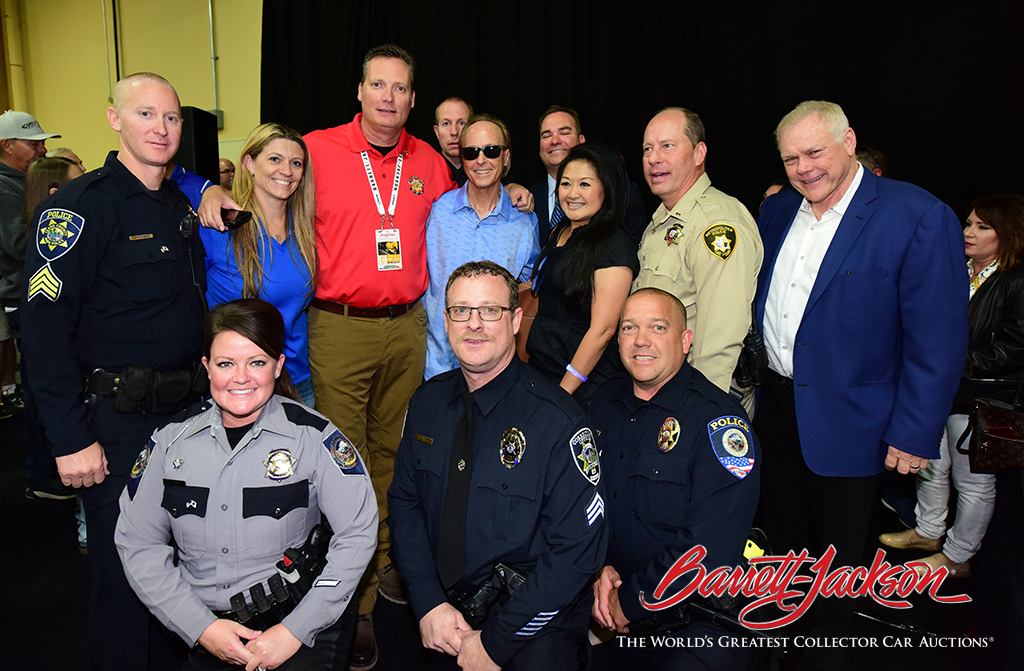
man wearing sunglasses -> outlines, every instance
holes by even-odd
[[[557,386],[522,363],[515,353],[515,334],[522,320],[516,277],[491,261],[476,261],[457,267],[446,284],[445,330],[460,367],[427,381],[412,398],[396,460],[394,479],[388,494],[396,562],[407,581],[409,598],[425,647],[456,657],[463,669],[575,671],[593,600],[590,578],[603,564],[607,544],[598,447],[579,406]]]
[[[424,380],[457,367],[458,363],[446,336],[444,314],[444,284],[452,269],[471,261],[490,259],[507,270],[521,282],[528,282],[539,249],[535,215],[521,213],[513,207],[500,181],[508,172],[511,160],[510,137],[507,127],[502,121],[489,115],[477,115],[464,127],[459,140],[459,148],[468,181],[461,188],[448,192],[433,205],[427,221],[427,257],[429,284],[423,300],[427,321],[427,357]]]

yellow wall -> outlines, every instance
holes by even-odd
[[[62,138],[48,141],[47,147],[67,146],[75,150],[89,169],[100,166],[108,151],[117,147],[117,137],[105,120],[110,90],[116,81],[112,7],[113,0],[5,0],[18,4],[27,96],[26,112],[33,114],[47,132],[63,134]],[[116,0],[122,76],[145,69],[165,76],[177,88],[182,104],[212,110],[214,103],[208,1],[204,0],[178,0],[173,3],[160,3],[149,0]],[[221,155],[235,160],[247,133],[259,123],[261,19],[261,0],[213,0],[214,46],[217,56],[217,106],[224,111],[225,126],[219,135]],[[104,9],[109,49],[104,47]]]

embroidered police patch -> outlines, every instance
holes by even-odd
[[[576,432],[570,441],[570,447],[575,465],[584,477],[594,485],[598,484],[601,476],[599,458],[593,435],[590,429],[585,427]]]
[[[83,217],[71,211],[57,208],[52,208],[43,212],[38,223],[37,229],[36,246],[41,256],[47,261],[53,261],[70,251],[78,241],[85,222]]]
[[[715,224],[710,226],[704,231],[703,238],[705,244],[708,250],[720,258],[724,261],[728,259],[734,251],[736,243],[736,233],[733,226],[726,224]]]
[[[127,488],[130,500],[133,500],[143,475],[149,464],[152,451],[156,444],[151,438],[147,445],[140,453],[132,468],[129,480],[127,484]]]
[[[747,422],[739,417],[731,416],[722,416],[708,423],[709,440],[716,457],[727,470],[739,479],[745,478],[750,472],[755,462],[752,436]]]
[[[285,479],[294,475],[294,466],[297,462],[297,459],[293,457],[287,448],[278,448],[270,451],[267,459],[262,463],[268,468],[264,477],[277,481]]]
[[[342,435],[340,431],[335,430],[323,443],[336,464],[342,472],[348,475],[365,475],[365,471],[353,445]]]

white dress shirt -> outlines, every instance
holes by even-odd
[[[857,163],[857,172],[850,186],[839,202],[817,220],[808,201],[804,199],[778,254],[773,270],[766,300],[763,324],[763,335],[770,368],[784,377],[793,377],[793,349],[797,333],[821,264],[841,221],[861,182],[864,168]]]

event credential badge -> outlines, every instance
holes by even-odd
[[[376,230],[376,238],[378,262],[378,271],[397,270],[402,269],[401,245],[400,240],[399,230],[395,228],[389,228]]]

